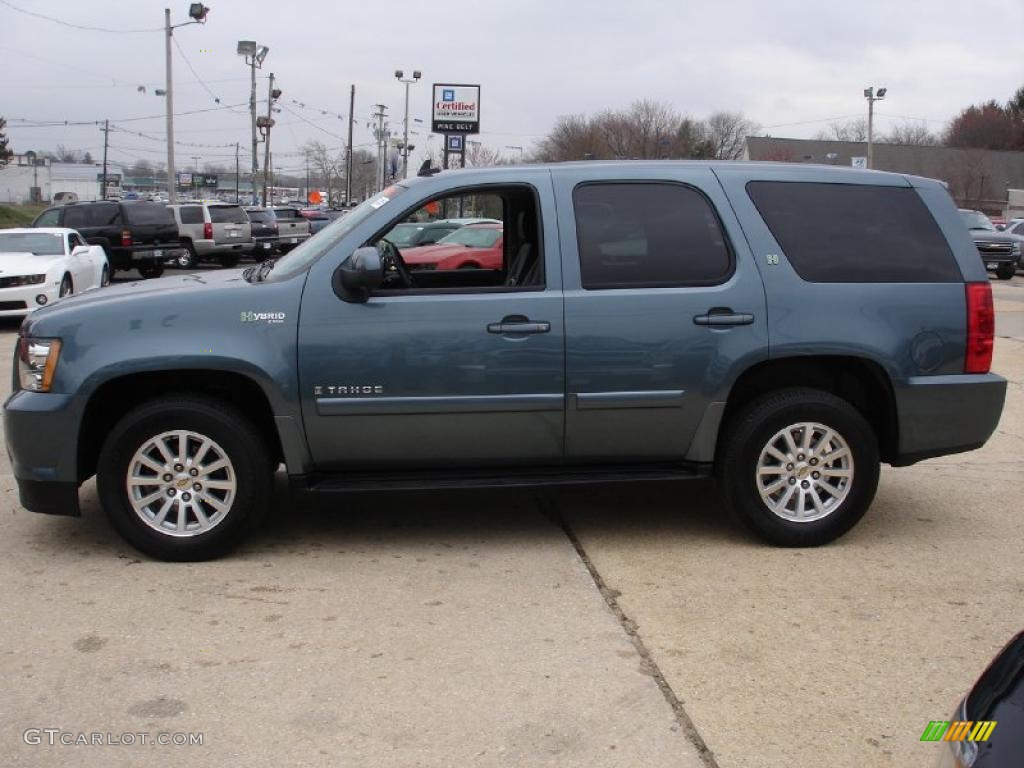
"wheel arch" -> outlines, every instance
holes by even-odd
[[[791,387],[810,387],[830,392],[850,403],[870,424],[877,437],[881,461],[890,462],[898,455],[899,433],[896,400],[891,380],[881,365],[866,358],[854,356],[799,356],[762,361],[743,371],[730,389],[716,432],[716,454],[731,420],[748,402],[769,392]]]
[[[219,370],[196,370],[191,369],[136,372],[107,380],[92,391],[85,406],[78,435],[77,456],[77,469],[79,483],[95,474],[98,457],[105,439],[113,427],[127,411],[153,399],[169,395],[203,394],[231,404],[249,418],[265,440],[272,457],[278,464],[285,459],[282,442],[269,399],[258,382],[243,373]]]

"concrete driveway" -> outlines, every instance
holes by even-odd
[[[236,556],[212,563],[174,565],[149,561],[122,543],[102,518],[92,481],[83,488],[83,519],[50,518],[22,511],[6,458],[0,459],[0,576],[6,588],[0,610],[0,765],[389,766],[892,766],[932,764],[943,746],[917,741],[929,720],[945,718],[994,652],[1020,627],[1024,569],[1020,458],[1024,443],[1024,334],[1014,332],[1023,280],[996,285],[999,333],[995,369],[1012,380],[1006,410],[997,436],[981,451],[884,471],[876,503],[860,526],[836,544],[816,550],[777,550],[757,544],[725,516],[711,483],[665,484],[579,490],[366,495],[347,498],[342,508],[292,509],[279,482],[277,514]],[[124,734],[202,734],[203,745],[79,745],[28,744],[27,728],[124,741]],[[10,360],[16,324],[0,326],[0,359]]]

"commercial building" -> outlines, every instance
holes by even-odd
[[[49,159],[38,157],[32,152],[12,156],[6,165],[0,168],[0,203],[50,202],[58,191],[75,193],[80,201],[101,199],[102,165],[54,162]],[[114,187],[113,192],[120,193],[117,183],[121,177],[122,169],[118,166],[108,164],[108,187]]]

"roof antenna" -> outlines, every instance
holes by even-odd
[[[431,159],[428,158],[424,161],[419,170],[417,175],[421,177],[429,177],[440,172],[441,169],[431,167]]]

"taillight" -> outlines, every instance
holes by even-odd
[[[986,282],[966,283],[967,334],[964,369],[965,373],[988,373],[991,367],[994,342],[995,320],[991,284]]]
[[[203,235],[204,239],[213,239],[213,230],[212,223],[206,221],[203,228]]]
[[[132,244],[132,234],[130,230],[124,229],[121,233],[121,245],[124,247],[130,247]]]

